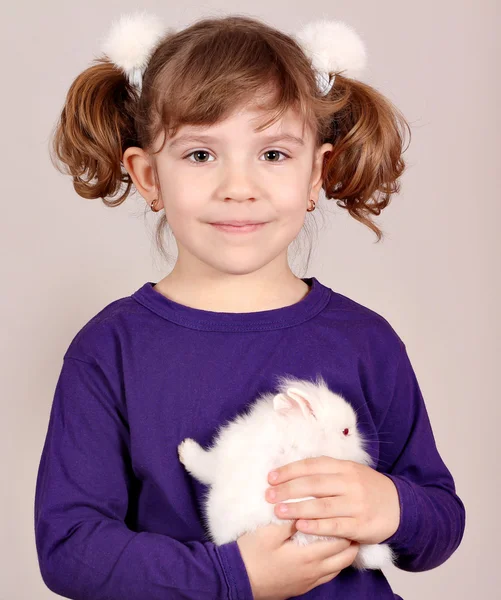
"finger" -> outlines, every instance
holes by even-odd
[[[274,509],[275,516],[287,519],[312,519],[331,518],[335,517],[341,519],[354,519],[353,503],[348,497],[342,496],[331,496],[302,500],[291,499],[275,504]],[[286,508],[285,513],[282,509],[282,506]]]
[[[324,576],[335,571],[340,571],[350,566],[354,561],[358,553],[360,545],[358,542],[351,542],[351,544],[340,552],[324,560],[320,567],[321,569],[320,576]]]
[[[346,494],[347,490],[345,479],[342,474],[324,473],[314,473],[286,481],[278,485],[268,488],[267,493],[269,499],[276,503],[285,500],[313,496],[317,497],[342,496]],[[274,492],[273,496],[269,495],[269,492]]]
[[[312,587],[308,591],[324,583],[326,583],[330,581],[336,577],[342,571],[336,571],[333,573],[331,573],[317,580]]]
[[[282,542],[288,539],[297,532],[296,525],[296,521],[294,520],[283,522],[276,524],[276,537],[278,542]]]
[[[332,537],[332,540],[321,540],[312,542],[307,546],[307,550],[310,560],[315,561],[320,561],[328,558],[348,548],[351,544],[351,540],[344,538],[340,538]]]
[[[345,537],[351,539],[357,538],[357,523],[355,518],[351,517],[320,518],[308,519],[306,526],[304,519],[298,517],[296,528],[300,531],[310,534],[321,536],[330,536]]]
[[[292,462],[275,469],[278,474],[278,478],[273,480],[268,476],[269,482],[273,484],[281,483],[288,480],[307,475],[317,473],[339,473],[344,469],[344,465],[352,461],[345,461],[326,456],[311,457]]]

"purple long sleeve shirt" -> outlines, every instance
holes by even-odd
[[[34,518],[37,553],[43,582],[53,592],[75,600],[253,600],[248,575],[236,541],[217,546],[205,537],[201,508],[205,486],[190,476],[178,459],[177,446],[186,436],[208,446],[218,427],[244,410],[260,393],[274,389],[276,375],[284,374],[313,379],[319,372],[331,389],[350,401],[357,412],[359,430],[370,442],[367,449],[374,458],[377,471],[387,474],[397,486],[402,516],[396,533],[386,540],[399,555],[397,568],[413,572],[430,570],[444,563],[459,546],[465,529],[465,507],[456,492],[453,478],[438,452],[425,404],[404,344],[384,317],[311,278],[302,279],[311,287],[309,293],[295,304],[276,309],[249,313],[222,313],[191,308],[164,297],[149,281],[130,295],[110,303],[79,330],[66,351],[55,390],[36,483]],[[359,600],[398,600],[381,570],[360,571],[349,566],[334,579],[297,598]]]

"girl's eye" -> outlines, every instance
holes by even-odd
[[[264,155],[268,154],[269,155],[277,155],[281,154],[287,158],[283,160],[278,160],[264,161],[267,162],[283,162],[291,156],[281,151],[275,150],[269,150],[262,154]],[[209,156],[210,152],[204,150],[195,150],[183,158],[186,159],[194,155],[200,156],[205,154]],[[191,160],[189,162],[201,163],[208,162],[212,162],[205,160]]]
[[[283,152],[276,150],[270,150],[268,151],[267,151],[263,154],[272,154],[274,155],[281,154],[286,157],[286,159],[290,158],[291,157],[287,154]],[[271,161],[265,161],[268,162],[284,162],[284,160],[280,161],[281,160],[273,160]]]
[[[190,156],[195,155],[199,155],[208,154],[210,153],[204,150],[196,150],[184,157],[184,159],[188,159]],[[201,160],[203,161],[194,160],[196,161],[188,161],[191,162],[208,162],[210,161]]]

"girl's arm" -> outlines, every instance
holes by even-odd
[[[252,600],[252,594],[246,570],[236,541],[218,547],[209,542],[190,541],[185,543],[161,534],[131,531],[125,524],[130,483],[130,467],[126,459],[127,454],[128,426],[118,406],[116,384],[106,377],[99,363],[65,356],[57,384],[37,479],[35,498],[35,533],[38,558],[42,577],[49,590],[75,600],[164,600],[168,598],[200,599],[215,598]]]
[[[393,396],[385,417],[379,427],[381,444],[378,470],[391,478],[397,487],[401,510],[400,524],[396,532],[384,542],[390,544],[399,556],[396,566],[405,571],[418,572],[432,569],[444,563],[458,547],[463,537],[465,526],[465,507],[456,493],[454,480],[438,452],[424,400],[404,343],[400,339],[401,349]]]

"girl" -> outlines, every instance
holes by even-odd
[[[54,137],[55,154],[72,175],[76,192],[86,198],[101,198],[109,207],[121,204],[134,186],[159,217],[158,239],[168,223],[179,248],[174,269],[158,283],[146,282],[130,295],[108,304],[76,334],[65,354],[54,397],[36,485],[35,524],[37,550],[43,582],[64,597],[100,600],[233,599],[338,598],[360,600],[397,598],[381,570],[360,571],[351,566],[361,543],[389,543],[398,556],[398,568],[416,573],[442,565],[461,543],[466,514],[451,474],[438,453],[425,404],[403,341],[382,316],[322,284],[316,277],[297,278],[288,267],[287,250],[314,211],[321,189],[381,238],[381,232],[369,217],[386,207],[404,168],[400,127],[408,124],[394,106],[374,89],[332,66],[324,74],[313,65],[315,40],[361,50],[345,26],[321,22],[299,41],[259,21],[245,16],[204,19],[179,32],[162,30],[145,15],[123,20],[108,41],[108,53],[77,77],[70,89]],[[200,509],[205,488],[187,474],[178,458],[177,445],[188,436],[207,446],[220,425],[240,414],[262,391],[273,389],[278,375],[315,379],[319,373],[330,387],[352,403],[378,469],[322,457],[282,465],[266,496],[278,515],[293,521],[282,526],[270,524],[219,547],[207,540]],[[300,547],[287,542],[297,528],[342,539]],[[279,512],[280,500],[303,496],[319,498],[289,505],[289,514]],[[129,56],[151,44],[151,49],[143,63]]]

